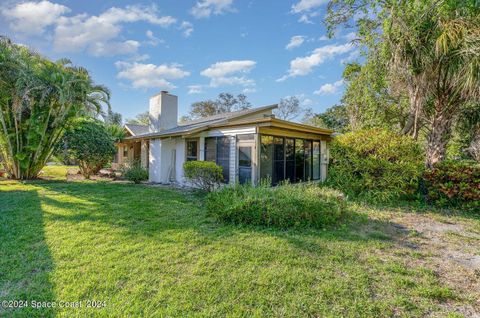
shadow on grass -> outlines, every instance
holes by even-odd
[[[31,301],[46,301],[50,302],[56,300],[51,279],[51,272],[55,266],[45,238],[43,213],[41,207],[41,200],[36,190],[21,191],[15,190],[13,191],[0,191],[0,301],[29,301],[29,306],[24,308],[0,308],[0,316],[5,317],[17,316],[24,317],[49,317],[55,314],[53,309],[35,309],[31,307]]]
[[[306,228],[295,228],[285,229],[256,226],[240,225],[220,223],[207,216],[203,204],[203,196],[194,192],[140,185],[120,184],[101,182],[81,182],[67,183],[50,181],[39,184],[49,192],[48,196],[41,197],[44,205],[51,206],[54,213],[45,212],[45,217],[50,220],[73,223],[90,222],[105,224],[115,227],[120,227],[132,235],[142,235],[156,239],[163,240],[161,232],[172,230],[192,231],[196,233],[196,238],[205,242],[219,240],[241,233],[253,232],[275,237],[285,240],[299,248],[311,251],[315,248],[312,242],[318,239],[341,241],[352,241],[365,242],[373,240],[402,242],[408,231],[400,225],[391,222],[371,219],[364,215],[351,210],[340,225],[324,229]],[[68,209],[69,213],[61,213]]]

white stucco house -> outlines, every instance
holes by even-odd
[[[167,184],[174,183],[182,185],[186,183],[183,172],[183,162],[190,160],[206,160],[215,162],[223,168],[224,183],[245,182],[257,183],[260,179],[269,178],[274,184],[287,179],[292,183],[310,180],[324,180],[327,174],[328,164],[328,146],[333,131],[278,119],[271,113],[278,105],[266,106],[212,116],[181,123],[178,122],[178,97],[163,91],[151,97],[149,106],[150,126],[125,124],[126,136],[117,146],[118,150],[114,165],[118,166],[137,160],[148,169],[150,182]]]

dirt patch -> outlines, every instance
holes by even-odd
[[[409,248],[428,256],[412,260],[416,266],[421,266],[429,268],[435,271],[441,281],[458,292],[464,300],[464,304],[444,304],[449,308],[467,317],[480,317],[480,235],[472,230],[468,224],[455,219],[438,221],[430,215],[411,213],[393,214],[390,219],[391,226],[397,230],[396,241],[398,248]]]

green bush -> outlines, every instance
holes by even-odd
[[[340,191],[329,189],[312,183],[296,185],[286,184],[275,187],[270,187],[266,185],[262,185],[255,187],[248,185],[227,186],[209,194],[206,199],[206,204],[208,212],[219,220],[239,224],[246,224],[283,227],[302,226],[322,227],[333,224],[339,221],[346,211],[346,203],[343,195]]]
[[[195,186],[205,191],[209,192],[215,189],[223,180],[222,167],[217,165],[213,162],[207,161],[186,161],[183,166],[185,178]]]
[[[336,137],[331,144],[330,152],[332,160],[330,166],[326,184],[341,190],[349,195],[376,202],[393,200],[402,196],[414,194],[418,187],[418,182],[424,171],[423,164],[424,157],[420,146],[408,136],[403,136],[381,129],[369,129],[345,134]]]
[[[122,170],[122,174],[125,180],[131,181],[137,184],[141,183],[141,181],[145,181],[148,180],[149,175],[147,170],[140,165],[142,164],[138,161],[133,162],[130,166],[128,166],[123,168]]]
[[[78,161],[80,171],[84,177],[88,179],[92,175],[98,173],[107,162],[111,161],[116,151],[114,141],[103,123],[97,120],[85,118],[80,118],[75,121],[70,129],[65,134],[63,142],[64,147],[67,151],[68,156]]]
[[[480,164],[473,161],[446,161],[436,164],[434,169],[426,171],[424,176],[427,199],[434,204],[445,207],[457,207],[478,212],[480,212]]]

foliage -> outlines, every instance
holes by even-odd
[[[347,108],[343,105],[336,105],[329,108],[322,113],[316,114],[310,114],[302,121],[306,124],[319,127],[330,129],[336,132],[346,132],[349,128],[349,120],[347,112]]]
[[[84,177],[88,179],[92,174],[96,174],[105,164],[111,160],[116,151],[114,140],[107,130],[104,124],[97,120],[85,118],[80,118],[75,121],[70,129],[65,133],[64,142],[67,146],[67,151],[69,155],[77,160],[79,164],[80,171]]]
[[[277,108],[274,111],[275,116],[283,120],[292,120],[300,116],[301,114],[306,112],[307,110],[301,107],[299,99],[295,96],[290,96],[292,97],[281,98]]]
[[[359,125],[350,118],[350,122],[353,127],[375,127],[387,125],[389,128],[412,136],[416,139],[422,133],[426,135],[426,165],[430,167],[437,162],[444,160],[448,143],[451,138],[451,131],[466,104],[478,102],[480,95],[480,40],[480,8],[476,0],[449,1],[447,0],[411,1],[345,0],[331,0],[326,21],[331,34],[337,26],[353,23],[357,26],[357,43],[361,46],[366,62],[353,80],[347,82],[348,86],[344,96],[344,102],[356,115]],[[396,97],[400,98],[398,103],[394,102]],[[365,98],[375,103],[365,102]],[[376,117],[381,121],[376,124]],[[382,100],[382,95],[388,99]]]
[[[88,73],[84,68],[71,66],[71,62],[65,59],[54,62],[50,61],[22,46],[14,44],[6,38],[0,38],[0,149],[7,171],[12,178],[19,179],[31,179],[36,177],[51,155],[57,142],[61,139],[67,125],[75,118],[81,115],[89,115],[101,113],[102,105],[109,102],[109,92],[105,87],[94,84]]]
[[[143,112],[136,115],[135,118],[131,119],[127,119],[126,122],[128,124],[133,124],[144,125],[148,126],[150,123],[149,115],[149,111],[145,111],[147,112]]]
[[[185,178],[195,186],[205,191],[209,192],[215,189],[223,181],[222,168],[213,162],[207,161],[186,161],[183,166]]]
[[[230,93],[220,93],[216,100],[209,100],[196,102],[191,105],[191,109],[188,116],[184,116],[183,121],[191,120],[198,118],[206,117],[218,114],[230,112],[243,110],[251,108],[251,103],[247,99],[246,95],[242,94],[238,94],[236,97]]]
[[[108,109],[106,115],[104,116],[104,120],[105,124],[110,125],[122,126],[122,115],[119,113],[115,112],[110,109]]]
[[[432,170],[427,170],[424,176],[426,193],[428,200],[438,205],[446,207],[458,207],[471,210],[480,213],[480,164],[470,161],[445,161],[435,165]]]
[[[106,130],[111,137],[115,142],[117,142],[121,140],[125,137],[125,131],[123,127],[119,125],[115,124],[106,124],[105,127]]]
[[[326,184],[339,189],[352,196],[375,201],[387,201],[399,198],[403,195],[413,194],[417,190],[418,182],[423,170],[422,165],[423,154],[418,144],[408,136],[404,136],[384,130],[376,128],[377,129],[360,130],[335,137],[331,144],[330,151],[332,161],[330,166]]]
[[[134,182],[136,184],[138,184],[144,181],[148,180],[149,175],[147,169],[143,167],[142,168],[141,162],[137,160],[138,161],[134,161],[131,165],[127,166],[122,169],[122,175],[126,180]]]
[[[298,185],[286,184],[271,188],[266,182],[256,187],[249,185],[243,185],[227,186],[209,194],[206,200],[206,206],[209,213],[220,220],[237,224],[246,224],[283,227],[302,226],[323,227],[329,225],[336,224],[346,212],[346,203],[342,193],[338,191],[319,186],[315,183]]]

